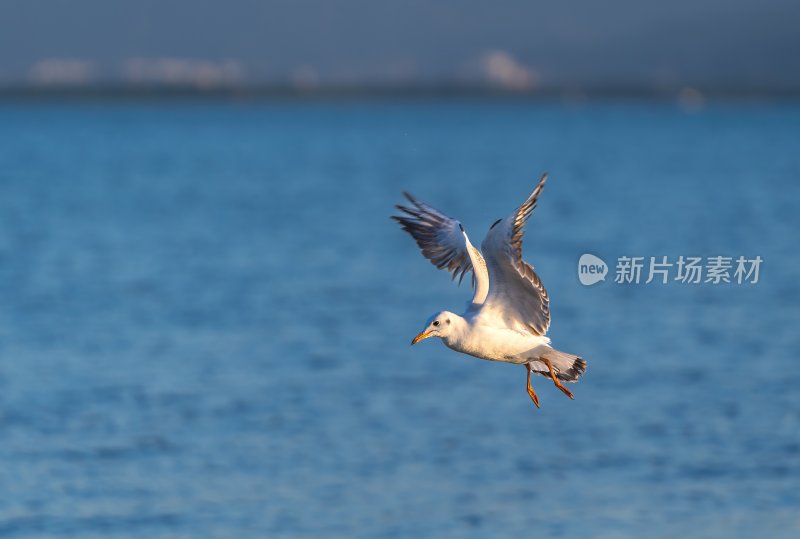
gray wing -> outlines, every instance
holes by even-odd
[[[445,268],[452,273],[452,279],[458,278],[460,284],[466,272],[473,272],[473,284],[476,288],[472,303],[482,303],[488,293],[489,279],[486,265],[480,253],[471,244],[460,222],[445,215],[434,208],[418,200],[408,193],[403,193],[413,206],[396,205],[403,215],[391,216],[406,231],[415,239],[424,256],[438,268]]]
[[[492,226],[481,246],[490,277],[489,290],[484,307],[502,318],[508,327],[527,331],[537,335],[543,335],[547,332],[550,322],[549,297],[540,279],[531,265],[522,259],[522,241],[525,223],[532,213],[548,176],[544,174],[533,192],[519,208],[509,216]]]

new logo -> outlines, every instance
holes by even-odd
[[[608,266],[603,260],[596,256],[586,253],[581,256],[578,262],[578,273],[579,281],[585,286],[590,286],[604,280],[608,272]]]

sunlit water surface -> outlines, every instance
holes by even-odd
[[[0,104],[0,534],[4,537],[596,537],[797,537],[800,532],[800,275],[800,213],[800,106],[789,104],[720,103],[691,114],[670,104],[610,103],[573,107],[553,103],[466,101],[357,102]],[[523,201],[544,169],[552,174],[524,240],[525,256],[534,263],[552,298],[552,337],[559,348],[587,357],[589,368],[570,402],[541,377],[534,380],[543,408],[534,409],[524,389],[525,369],[457,355],[433,340],[408,347],[428,316],[439,309],[461,310],[470,295],[468,282],[458,288],[424,259],[388,216],[406,189],[461,219],[477,244],[490,224]],[[577,258],[588,251],[614,265],[618,256],[761,256],[764,260],[757,285],[615,284],[613,278],[587,289],[576,279]]]

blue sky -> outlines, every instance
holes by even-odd
[[[123,2],[104,0],[74,1],[7,0],[0,4],[0,84],[185,83],[211,86],[224,84],[247,85],[287,83],[303,86],[378,84],[483,83],[522,88],[550,87],[577,88],[611,87],[764,89],[789,90],[800,88],[800,34],[800,3],[793,0],[724,0],[655,2],[638,0],[547,2],[512,0],[500,3],[463,0],[385,2],[361,0],[226,1],[178,0]]]

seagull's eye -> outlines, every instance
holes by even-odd
[[[434,321],[432,325],[435,327],[439,326],[440,322],[437,320],[435,321]]]
[[[448,325],[451,323],[450,319],[447,319],[446,322]]]

